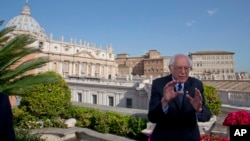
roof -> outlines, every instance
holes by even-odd
[[[225,55],[232,54],[230,55],[236,54],[234,52],[224,51],[196,51],[198,52],[190,53],[188,54],[191,55]]]
[[[235,91],[250,92],[250,81],[244,80],[246,81],[241,80],[243,81],[235,80],[204,80],[203,83],[214,87],[219,90],[221,89],[222,90]]]

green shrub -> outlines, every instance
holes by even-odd
[[[37,128],[41,126],[36,122],[39,121],[43,121],[44,128],[45,127],[50,127],[65,128],[66,126],[63,122],[62,118],[63,119],[74,118],[77,120],[76,126],[78,127],[82,127],[92,129],[98,132],[105,133],[115,134],[115,135],[127,137],[134,139],[138,139],[141,135],[141,131],[146,128],[146,126],[147,120],[145,119],[140,118],[126,115],[119,113],[108,111],[101,111],[96,109],[80,107],[75,106],[71,105],[62,113],[60,114],[60,118],[48,118],[44,116],[43,118],[39,118],[35,116],[32,115],[25,110],[25,106],[13,109],[14,120],[15,126],[19,128],[30,129]]]
[[[108,115],[99,111],[95,111],[97,112],[94,112],[92,117],[91,119],[91,123],[90,128],[91,128],[99,132],[104,133],[109,133],[110,131],[109,125],[108,122],[109,122]]]
[[[115,112],[109,111],[102,111],[95,109],[88,108],[82,107],[72,106],[66,110],[62,115],[62,118],[76,118],[77,121],[76,126],[81,127],[89,128],[102,133],[108,133],[131,138],[136,139],[140,136],[141,136],[141,131],[146,128],[147,119],[144,119],[136,117],[130,116]]]
[[[13,109],[14,123],[15,126],[22,129],[29,129],[40,128],[42,123],[44,127],[54,127],[65,128],[66,126],[60,118],[61,114],[65,112],[72,104],[71,103],[71,97],[70,90],[65,80],[58,74],[54,72],[49,71],[44,73],[38,74],[41,75],[45,75],[43,74],[49,75],[57,79],[55,83],[43,84],[38,84],[30,86],[26,91],[26,93],[21,97],[21,101],[19,106]]]
[[[48,118],[52,118],[59,117],[59,115],[65,111],[71,104],[71,97],[70,90],[65,80],[58,74],[54,72],[45,72],[57,78],[57,82],[52,84],[38,84],[30,87],[26,95],[21,98],[20,106],[18,107],[22,107],[25,106],[27,112],[34,116],[42,118],[44,117]]]
[[[111,112],[107,112],[104,114],[107,114],[108,122],[110,130],[110,133],[122,136],[128,136],[128,135],[130,131],[130,129],[128,125],[129,125],[130,116],[126,116],[120,113]]]
[[[13,111],[13,118],[14,126],[18,128],[25,129],[34,129],[40,127],[39,123],[36,122],[40,119],[37,117],[32,115],[26,111],[24,107],[20,108],[16,108],[18,107],[14,108],[13,107],[12,113]]]
[[[84,108],[72,105],[73,106],[69,106],[65,112],[61,114],[61,118],[67,119],[69,118],[73,118],[77,119],[77,121],[76,126],[81,127],[90,128],[91,122],[91,118],[93,117],[93,113],[97,111],[97,110],[89,108]]]
[[[41,139],[41,135],[37,134],[32,134],[28,131],[30,130],[26,130],[22,129],[23,130],[19,129],[15,129],[15,131],[16,141],[46,141],[43,139]]]
[[[146,128],[147,120],[145,119],[134,117],[130,117],[128,127],[130,128],[130,132],[128,134],[129,137],[137,139],[140,135],[142,130]]]
[[[42,120],[44,124],[43,123],[44,127],[44,128],[49,127],[65,128],[67,127],[67,126],[62,119],[56,118],[53,119],[46,119]]]
[[[204,90],[206,103],[212,114],[213,115],[217,115],[221,113],[221,109],[222,103],[218,96],[217,90],[213,87],[212,86],[204,85]]]

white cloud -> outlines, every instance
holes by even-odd
[[[191,26],[197,22],[194,20],[192,20],[186,23],[187,26]]]
[[[211,16],[217,13],[217,9],[212,9],[214,10],[207,10],[207,13]]]

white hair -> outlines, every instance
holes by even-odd
[[[192,61],[189,56],[182,54],[177,54],[173,56],[172,56],[169,61],[169,67],[173,65],[174,65],[175,61],[177,56],[181,56],[186,57],[189,63],[189,66],[191,69],[192,65]]]

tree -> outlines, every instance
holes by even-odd
[[[40,75],[29,73],[30,71],[43,66],[50,61],[48,57],[39,57],[27,60],[23,62],[21,60],[25,57],[32,54],[39,53],[40,49],[36,47],[30,45],[36,41],[31,35],[26,34],[22,34],[15,36],[11,36],[11,32],[16,28],[14,27],[8,27],[0,30],[0,93],[4,93],[10,95],[10,94],[17,95],[22,95],[30,86],[34,84],[45,83],[51,83],[56,81],[55,77],[51,76],[50,74],[46,74]],[[3,22],[1,19],[0,24],[1,26]]]
[[[66,82],[60,75],[54,72],[50,71],[49,72],[45,72],[45,74],[49,74],[50,76],[54,76],[57,80],[57,82],[52,84],[37,84],[32,86],[29,90],[27,96],[23,96],[21,100],[20,107],[19,105],[20,108],[25,107],[27,112],[34,116],[41,118],[49,118],[60,117],[60,113],[61,115],[65,110],[71,106],[71,93],[67,83]],[[44,74],[40,74],[38,75],[42,75]]]

